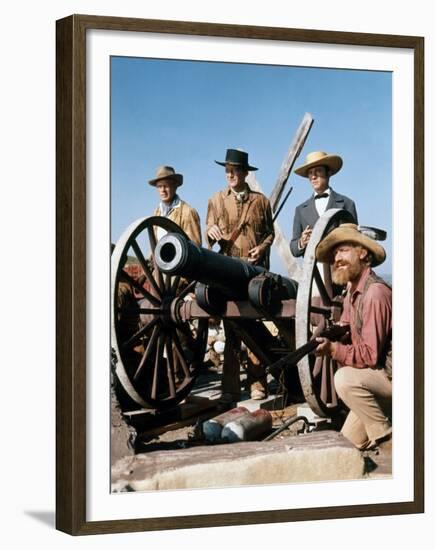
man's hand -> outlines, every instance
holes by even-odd
[[[261,250],[261,246],[258,245],[248,251],[249,256],[248,258],[248,262],[253,263],[257,262],[261,257],[263,255],[263,251]]]
[[[312,229],[308,224],[302,233],[301,236],[299,240],[299,248],[301,249],[305,249],[310,239],[312,233]]]
[[[335,342],[331,342],[328,338],[322,337],[317,337],[316,340],[319,344],[316,349],[315,351],[315,355],[318,356],[331,356],[334,354],[335,350]]]
[[[215,224],[216,225],[211,226],[208,231],[207,233],[209,237],[215,241],[219,241],[223,239],[224,237],[219,227]]]

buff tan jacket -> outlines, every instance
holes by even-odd
[[[180,203],[175,207],[173,209],[167,217],[169,219],[181,227],[190,240],[201,246],[201,238],[200,219],[196,210],[184,201],[180,199]],[[158,206],[154,212],[155,216],[161,216],[160,208]]]
[[[262,194],[248,188],[249,192],[247,200],[242,203],[238,202],[230,188],[215,193],[208,202],[208,206],[206,222],[206,239],[209,246],[213,246],[214,242],[208,238],[208,231],[212,225],[217,225],[223,234],[226,241],[225,253],[230,256],[239,257],[244,260],[248,259],[249,250],[259,245],[262,255],[258,264],[268,268],[270,247],[274,239],[274,232],[271,209],[269,200]]]

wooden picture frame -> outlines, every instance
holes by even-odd
[[[424,509],[424,217],[424,40],[420,37],[371,34],[174,21],[149,20],[81,15],[73,15],[57,22],[56,49],[57,61],[56,104],[57,130],[56,146],[57,210],[57,299],[56,468],[56,528],[74,535],[237,525],[398,514],[421,513]],[[365,505],[352,505],[245,512],[196,515],[180,515],[168,517],[87,521],[86,464],[86,235],[86,140],[86,34],[92,29],[196,36],[219,37],[306,43],[363,46],[412,50],[414,66],[414,320],[414,498],[407,502],[394,502]]]

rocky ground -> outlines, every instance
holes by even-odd
[[[138,452],[149,452],[159,450],[173,450],[207,444],[202,437],[198,424],[193,424],[169,431],[150,438],[148,438],[144,434],[137,443],[137,448]],[[273,419],[273,429],[279,428],[287,418],[295,416],[297,412],[297,405],[292,405],[276,411],[270,411]],[[297,434],[304,426],[303,422],[297,422],[275,437],[279,440],[284,439]],[[270,432],[264,435],[265,438]]]
[[[223,412],[218,403],[222,365],[221,357],[211,346],[206,367],[198,379],[194,390],[184,406],[188,409],[196,402],[211,402],[205,410],[199,408],[195,414],[195,406],[193,406],[193,417],[184,418],[165,425],[151,433],[145,429],[147,425],[146,419],[132,427],[120,421],[119,409],[114,407],[112,417],[112,465],[120,459],[147,454],[163,457],[161,451],[175,451],[202,448],[207,452],[206,447],[222,447],[222,444],[212,444],[204,439],[201,427],[203,422],[218,415]],[[301,414],[306,414],[313,425],[307,426],[300,420],[284,429],[273,438],[273,445],[286,444],[287,441],[294,445],[295,437],[303,433],[325,432],[321,438],[326,448],[328,439],[334,440],[338,434],[341,420],[337,419],[333,425],[330,420],[314,419],[310,409],[302,399],[287,406],[282,407],[282,398],[260,406],[267,408],[272,417],[272,428],[256,440],[260,441],[284,426],[286,421]],[[360,454],[364,463],[364,475],[371,477],[384,477],[392,474],[392,451],[391,446],[381,449]],[[251,405],[258,406],[251,401],[246,390],[242,395],[242,401],[239,405],[245,405],[251,410]],[[269,379],[271,393],[280,390],[275,381]],[[243,369],[241,373],[242,385],[246,377]],[[225,454],[225,449],[216,450],[216,454]],[[245,443],[239,443],[237,449],[241,449]],[[316,448],[318,450],[318,440],[314,437]]]

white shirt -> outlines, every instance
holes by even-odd
[[[161,213],[163,212],[162,203],[160,203],[158,213],[157,215],[165,217],[169,217],[170,213],[181,206],[181,201],[179,198],[177,201],[173,202],[171,207],[169,211],[165,214]],[[166,230],[158,226],[157,225],[156,231],[157,237],[157,241],[159,241],[163,236],[167,234]]]
[[[315,206],[319,216],[320,217],[326,210],[328,202],[329,201],[331,188],[328,187],[321,195],[323,194],[327,194],[327,196],[318,198],[315,198],[316,194],[314,195],[315,201]]]

